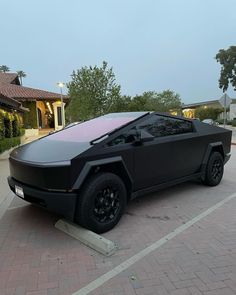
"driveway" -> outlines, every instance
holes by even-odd
[[[84,246],[78,241],[57,230],[54,226],[59,217],[42,209],[30,205],[15,197],[0,221],[0,295],[68,295],[73,294],[80,295],[84,294],[147,295],[169,294],[212,295],[227,295],[236,294],[236,193],[236,146],[232,146],[232,158],[225,167],[224,179],[218,187],[206,187],[198,182],[191,182],[179,185],[135,200],[129,203],[127,210],[117,227],[103,236],[114,241],[119,245],[118,251],[112,257],[105,257]],[[5,178],[8,174],[7,161],[0,161],[1,189],[1,203],[14,197],[7,187]]]

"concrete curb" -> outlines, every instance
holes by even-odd
[[[107,239],[93,232],[83,228],[78,225],[74,224],[63,219],[61,219],[56,222],[55,227],[78,240],[87,246],[106,256],[110,256],[116,251],[118,247],[114,242]]]

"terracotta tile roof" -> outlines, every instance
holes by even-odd
[[[16,73],[6,73],[0,72],[0,83],[9,84],[13,82],[18,76]]]
[[[17,85],[9,84],[8,85],[4,84],[5,85],[0,85],[0,93],[1,93],[5,96],[16,99],[20,101],[24,100],[37,99],[44,100],[48,100],[52,99],[53,100],[62,98],[60,94],[42,90],[26,87]],[[69,99],[65,96],[63,96],[63,99]]]
[[[0,106],[1,104],[9,107],[19,108],[21,107],[21,103],[16,100],[5,96],[0,93]]]
[[[0,96],[1,94],[3,98],[4,96],[4,101],[6,101],[6,99],[9,99],[9,104],[11,99],[15,100],[15,102],[19,102],[29,100],[60,100],[61,98],[61,94],[42,90],[23,86],[15,84],[19,82],[19,81],[15,79],[18,79],[18,75],[15,73],[4,73],[0,72]],[[64,101],[68,101],[68,97],[64,95],[63,94],[63,99]]]

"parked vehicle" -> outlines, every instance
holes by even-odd
[[[199,121],[153,112],[132,112],[130,113],[111,113],[67,128],[15,149],[10,156],[10,174],[8,181],[11,189],[16,195],[25,200],[61,214],[66,218],[98,233],[106,232],[111,229],[117,224],[125,210],[128,201],[140,195],[193,179],[201,179],[204,184],[211,186],[218,185],[222,178],[225,164],[230,157],[232,131],[203,123]]]
[[[206,123],[207,123],[207,124],[216,126],[220,124],[212,119],[205,119],[201,122]]]

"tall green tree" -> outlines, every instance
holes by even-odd
[[[10,68],[9,67],[5,65],[1,65],[0,68],[0,72],[4,72],[5,73],[10,71]]]
[[[84,67],[72,73],[72,81],[68,83],[69,95],[71,100],[66,112],[67,118],[69,122],[89,119],[106,113],[111,111],[115,109],[115,105],[119,106],[122,102],[120,91],[120,85],[116,84],[115,75],[112,68],[109,68],[107,62],[104,61],[101,67],[96,66]]]
[[[147,103],[148,99],[145,94],[145,93],[141,95],[137,95],[132,98],[129,104],[128,109],[130,111],[146,111],[147,109]]]
[[[156,111],[164,112],[179,111],[181,110],[181,102],[180,95],[171,90],[167,89],[169,90],[164,90],[163,92],[157,93],[155,92],[150,94],[150,106]]]
[[[131,96],[124,95],[124,96],[117,97],[113,102],[108,110],[110,112],[125,112],[130,111]]]
[[[220,49],[215,58],[216,58],[217,62],[219,62],[221,66],[220,77],[218,81],[219,81],[219,88],[223,90],[223,92],[227,91],[230,83],[234,89],[235,91],[236,89],[236,46],[231,46],[227,49]]]
[[[19,71],[17,71],[18,76],[20,80],[21,85],[23,85],[23,81],[22,83],[24,77],[25,78],[27,76],[25,72],[21,70]]]

